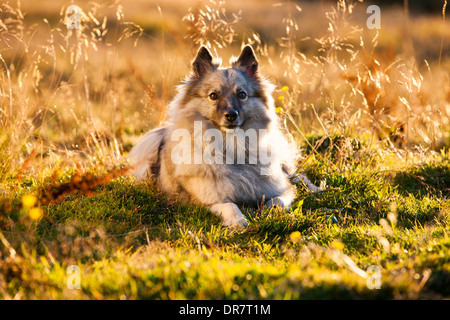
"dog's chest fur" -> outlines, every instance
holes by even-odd
[[[243,137],[236,137],[233,152],[234,156],[233,163],[230,163],[230,157],[225,156],[230,150],[230,144],[226,142],[225,134],[223,138],[224,145],[222,150],[214,150],[218,152],[223,152],[223,160],[221,164],[215,162],[208,164],[202,160],[198,165],[192,162],[188,163],[175,164],[172,160],[172,151],[179,142],[166,141],[161,156],[160,184],[166,192],[177,195],[179,199],[187,203],[192,202],[214,203],[227,202],[255,205],[261,202],[264,198],[269,199],[283,193],[292,186],[281,169],[281,165],[277,159],[271,159],[271,163],[263,165],[258,157],[255,164],[249,163],[249,157],[245,158],[246,163],[238,163],[237,154],[245,149],[245,154],[254,154],[257,150],[249,150],[249,146]],[[202,202],[195,198],[194,194],[202,194]],[[257,143],[258,148],[270,147],[261,143]],[[208,142],[202,146],[202,152],[207,148]],[[195,134],[190,142],[194,146]]]

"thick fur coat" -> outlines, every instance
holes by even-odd
[[[267,205],[289,208],[296,192],[295,186],[290,183],[289,176],[295,172],[294,165],[297,150],[295,144],[287,139],[280,128],[272,96],[273,86],[259,74],[257,61],[253,49],[247,45],[229,68],[222,68],[214,62],[210,53],[206,47],[201,47],[192,65],[192,72],[178,89],[178,93],[168,108],[167,121],[162,127],[149,131],[131,151],[130,156],[137,177],[154,179],[162,190],[172,197],[186,203],[198,203],[209,207],[213,212],[221,217],[225,225],[233,227],[246,227],[247,221],[238,206],[243,204],[256,205],[264,200]]]

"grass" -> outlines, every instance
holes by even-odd
[[[182,2],[151,3],[138,0],[126,3],[80,2],[84,13],[79,32],[64,27],[66,5],[52,1],[38,7],[32,1],[10,2],[0,5],[0,299],[444,299],[450,297],[450,208],[449,111],[450,95],[447,86],[450,73],[445,12],[405,15],[405,9],[382,5],[383,27],[378,31],[365,29],[365,4],[341,0],[336,4],[290,3]],[[275,91],[277,113],[304,153],[298,168],[325,191],[312,193],[300,184],[292,209],[242,208],[250,223],[246,229],[228,229],[206,207],[173,203],[154,185],[136,182],[128,173],[126,155],[140,134],[164,120],[164,109],[201,42],[226,59],[240,50],[241,43],[251,43],[256,50],[263,72],[280,88]],[[271,12],[264,24],[255,18]]]
[[[1,292],[3,298],[42,299],[297,299],[318,299],[367,298],[390,299],[443,298],[449,296],[450,263],[449,212],[447,199],[439,194],[421,194],[432,186],[432,181],[426,181],[414,193],[405,191],[412,185],[407,177],[441,170],[448,160],[443,158],[435,163],[407,168],[394,174],[372,169],[368,175],[362,175],[352,168],[343,173],[336,173],[332,168],[317,170],[319,159],[308,164],[327,183],[328,191],[312,194],[300,185],[296,203],[289,212],[278,209],[244,209],[251,224],[244,230],[231,230],[221,225],[220,220],[205,208],[196,206],[184,206],[170,202],[152,185],[135,183],[131,178],[119,178],[92,189],[92,195],[72,194],[44,208],[44,215],[36,221],[27,214],[30,209],[21,204],[24,194],[37,194],[45,185],[37,183],[30,187],[16,184],[16,197],[2,199],[2,234],[9,239],[2,247]],[[381,289],[370,289],[367,285],[367,269],[374,264],[381,269]],[[72,264],[81,269],[81,286],[79,290],[67,288],[67,280],[71,274],[65,271]],[[14,257],[7,251],[14,247]]]

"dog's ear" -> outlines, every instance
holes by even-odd
[[[250,45],[246,45],[242,50],[242,51],[238,59],[233,64],[234,68],[243,70],[248,76],[252,78],[256,77],[258,69],[258,63],[253,50],[251,46]]]
[[[201,46],[193,63],[192,68],[193,66],[193,71],[195,76],[200,77],[213,67],[212,59],[213,59],[211,54],[208,49],[204,46]]]

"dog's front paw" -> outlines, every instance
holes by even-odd
[[[265,204],[266,207],[276,207],[276,206],[280,207],[284,209],[289,209],[291,205],[291,201],[287,201],[282,197],[276,197],[267,201]]]
[[[245,228],[248,226],[248,222],[246,218],[242,216],[243,217],[234,217],[230,219],[224,220],[223,219],[223,224],[228,227],[233,228]]]
[[[323,188],[315,186],[304,174],[297,174],[290,180],[294,183],[302,182],[307,188],[310,192],[318,192],[323,191]]]
[[[212,212],[221,217],[224,225],[233,228],[244,228],[248,226],[248,221],[239,209],[236,204],[232,203],[223,203],[217,204],[211,206],[210,208]]]

